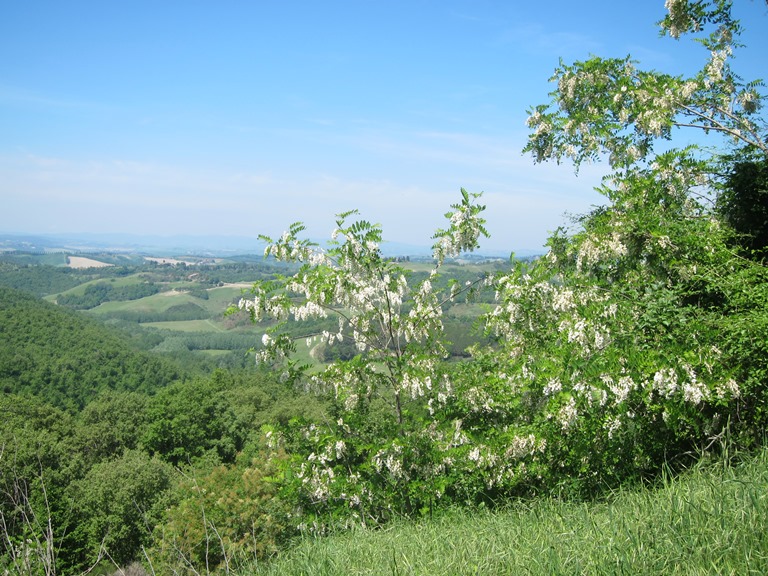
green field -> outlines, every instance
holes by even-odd
[[[50,294],[44,297],[44,299],[51,302],[55,302],[58,296],[67,295],[72,295],[81,296],[85,293],[87,286],[98,284],[107,283],[114,287],[120,287],[144,283],[148,280],[144,274],[132,274],[128,276],[113,278],[99,277],[91,280],[87,280],[76,286],[68,290],[63,291],[58,294]]]
[[[224,328],[211,319],[206,319],[202,320],[175,321],[159,322],[151,322],[143,323],[143,326],[181,332],[225,332]]]
[[[98,314],[107,314],[111,312],[120,311],[161,312],[166,311],[173,306],[190,302],[198,302],[195,298],[183,292],[168,291],[156,294],[136,300],[126,301],[116,301],[106,302],[90,310],[91,313]]]

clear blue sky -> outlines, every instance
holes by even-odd
[[[550,76],[560,57],[569,62],[590,56],[634,56],[644,66],[675,73],[691,71],[701,63],[705,53],[690,42],[659,38],[655,22],[664,15],[663,0],[522,2],[474,0],[240,1],[3,1],[0,16],[0,233],[123,232],[142,234],[278,234],[294,221],[305,221],[314,237],[329,235],[335,213],[358,207],[365,218],[382,224],[388,240],[426,245],[460,188],[485,192],[491,238],[483,246],[491,250],[536,249],[564,219],[564,212],[581,213],[600,200],[593,190],[604,166],[586,166],[577,178],[568,166],[536,165],[520,152],[526,137],[526,109],[546,100]],[[747,32],[737,64],[747,77],[768,77],[766,68],[768,11],[763,0],[735,0]]]

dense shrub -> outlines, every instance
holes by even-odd
[[[203,571],[229,571],[269,557],[278,551],[293,533],[290,520],[290,503],[280,497],[279,462],[284,456],[278,454],[268,455],[263,453],[249,462],[241,462],[233,466],[217,465],[206,471],[190,471],[181,476],[174,490],[174,505],[167,509],[164,520],[156,530],[154,548],[150,551],[155,568],[165,573],[184,574],[198,574]]]

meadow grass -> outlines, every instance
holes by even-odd
[[[617,491],[604,501],[587,503],[564,502],[548,498],[521,501],[500,512],[453,510],[432,519],[415,522],[401,521],[380,530],[358,530],[330,537],[305,539],[282,556],[239,572],[240,576],[295,575],[312,576],[373,574],[436,576],[487,574],[492,575],[661,574],[700,575],[709,574],[768,575],[768,451],[735,466],[705,464],[673,480],[664,479],[659,486]]]
[[[243,288],[234,286],[224,286],[211,288],[207,290],[209,297],[207,301],[200,302],[200,305],[205,307],[212,313],[222,315],[226,310],[230,303],[236,302],[243,296],[248,297],[248,293],[243,294]]]
[[[107,301],[88,311],[95,314],[107,314],[111,312],[120,311],[151,312],[162,313],[174,306],[189,303],[195,303],[200,300],[184,292],[162,292],[134,300],[118,301]]]
[[[141,324],[146,327],[151,327],[180,332],[194,332],[196,333],[215,332],[219,333],[227,331],[224,328],[211,319],[199,319],[197,320],[165,321],[155,322],[148,322]]]
[[[114,288],[144,283],[147,279],[140,273],[122,277],[113,278],[109,277],[105,278],[101,277],[90,280],[86,280],[74,287],[55,294],[50,294],[44,297],[45,300],[53,302],[58,296],[69,295],[81,296],[85,294],[86,288],[92,285],[101,284],[108,284]]]

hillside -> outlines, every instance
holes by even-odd
[[[137,351],[125,337],[84,315],[49,303],[14,289],[0,287],[0,389],[7,394],[31,394],[43,397],[51,404],[66,409],[80,409],[101,391],[107,390],[152,393],[180,377],[181,369],[154,354]]]

